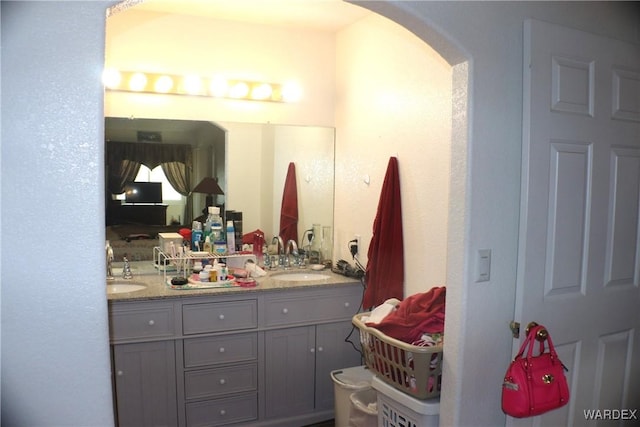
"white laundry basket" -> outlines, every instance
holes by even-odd
[[[391,386],[377,377],[372,378],[372,386],[377,392],[378,426],[385,427],[439,427],[439,415],[440,401],[439,397],[426,400],[421,400],[411,396]]]
[[[373,375],[366,366],[358,366],[332,371],[331,376],[334,383],[335,427],[347,427],[349,424],[349,419],[351,403],[350,395],[358,391],[370,389]]]
[[[377,406],[377,391],[372,388],[368,388],[350,394],[350,398],[351,404],[349,416],[349,427],[373,427],[377,426],[378,417]]]

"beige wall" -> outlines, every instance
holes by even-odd
[[[301,85],[304,91],[303,100],[294,104],[234,101],[211,98],[164,95],[152,95],[108,92],[105,98],[105,116],[189,119],[240,122],[334,126],[335,48],[333,34],[315,31],[292,31],[272,27],[200,18],[128,10],[107,19],[106,66],[120,69],[181,74],[191,73],[207,76],[218,74],[231,78],[248,79],[278,83],[293,81]]]
[[[338,90],[336,109],[336,232],[340,256],[350,260],[345,244],[357,233],[362,237],[361,261],[365,264],[380,193],[389,157],[398,156],[401,189],[405,259],[405,296],[445,284],[448,204],[451,136],[451,67],[433,50],[406,30],[379,16],[371,16],[356,23],[339,33],[337,40],[337,75]],[[370,176],[370,185],[365,183],[364,176]]]

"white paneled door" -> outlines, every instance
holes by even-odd
[[[517,292],[515,316],[523,331],[529,322],[534,321],[547,326],[562,360],[567,366],[571,399],[569,405],[538,417],[521,420],[507,417],[507,426],[640,425],[640,235],[639,216],[640,194],[640,46],[626,43],[538,21],[527,21],[525,27],[522,198]],[[514,353],[521,341],[514,340]]]

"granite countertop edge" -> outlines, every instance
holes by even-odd
[[[173,289],[165,283],[165,273],[156,271],[152,265],[150,269],[145,266],[134,266],[134,276],[130,281],[135,284],[143,284],[147,287],[142,290],[132,292],[112,294],[107,295],[108,302],[140,301],[212,296],[231,296],[261,292],[284,291],[298,289],[309,289],[333,287],[340,287],[360,282],[359,279],[339,275],[327,269],[318,272],[305,269],[296,269],[272,271],[268,272],[267,276],[256,278],[257,283],[256,287],[241,287],[237,286],[229,287],[198,289]],[[273,276],[291,273],[307,273],[311,275],[317,273],[328,275],[329,278],[311,281],[283,281]],[[166,277],[169,281],[173,274],[167,271]],[[121,283],[124,281],[116,276],[116,283]]]

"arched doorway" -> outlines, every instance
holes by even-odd
[[[468,116],[469,94],[468,82],[469,66],[463,50],[456,43],[440,32],[430,23],[418,20],[398,4],[389,2],[363,2],[356,5],[367,8],[407,29],[440,54],[452,68],[451,102],[452,112],[450,127],[451,135],[451,168],[449,176],[449,205],[447,218],[446,253],[446,276],[444,280],[448,287],[447,334],[449,338],[445,348],[447,363],[445,369],[455,370],[461,363],[460,352],[464,341],[461,325],[463,298],[464,246],[466,200]],[[442,401],[444,406],[453,405],[452,398],[455,394],[458,386],[455,382],[456,375],[445,375],[445,381]]]

